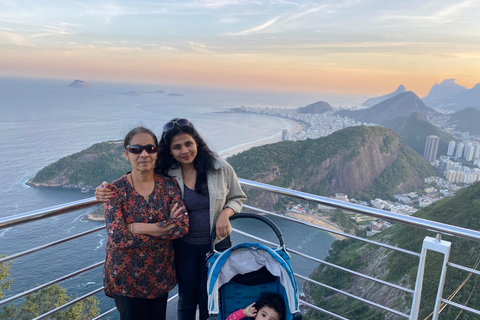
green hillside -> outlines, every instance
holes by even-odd
[[[96,144],[82,151],[63,158],[54,163],[47,166],[39,171],[27,184],[35,186],[61,186],[65,185],[75,187],[93,187],[97,186],[103,181],[111,182],[123,175],[131,169],[130,165],[123,157],[123,147],[122,143],[109,141]]]
[[[425,144],[427,136],[431,135],[435,135],[439,137],[439,146],[437,155],[446,155],[447,153],[448,145],[450,141],[458,141],[452,135],[445,133],[429,122],[425,116],[417,112],[415,112],[407,116],[396,118],[381,124],[387,127],[393,129],[402,139],[407,145],[423,157],[425,149]]]
[[[418,265],[418,258],[363,244],[357,241],[348,240],[334,243],[332,252],[327,260],[336,264],[385,279],[413,289]],[[426,219],[445,223],[480,231],[480,182],[469,187],[460,191],[453,197],[445,198],[417,212],[416,216]],[[316,303],[328,310],[335,310],[351,319],[384,319],[382,312],[359,303],[355,303],[331,292],[309,285],[310,294]],[[480,302],[480,287],[477,283],[478,276],[469,277],[468,273],[448,267],[446,284],[444,290],[443,297],[447,297],[459,289],[452,301],[478,309]],[[426,236],[435,237],[435,233],[425,230],[398,224],[375,236],[375,240],[413,251],[420,252],[422,241]],[[425,319],[433,308],[433,301],[436,291],[440,269],[440,263],[444,256],[433,253],[428,253],[421,310],[419,319]],[[477,269],[480,261],[480,244],[476,242],[447,236],[441,238],[452,242],[450,262]],[[359,287],[367,285],[340,271],[336,271],[327,267],[319,267],[311,277],[317,280],[361,296],[363,292]],[[396,310],[408,312],[411,305],[411,295],[400,294],[396,291],[380,289],[380,285],[370,286],[382,294],[380,300]],[[445,320],[464,319],[480,319],[480,317],[464,312],[457,318],[459,309],[448,307],[442,312],[441,319]],[[326,316],[315,312],[304,319],[330,319]],[[380,263],[376,257],[381,257]]]
[[[419,180],[436,174],[435,169],[404,144],[392,130],[381,127],[375,127],[357,126],[344,129],[328,136],[316,139],[308,139],[304,141],[285,141],[254,148],[231,157],[228,160],[241,178],[269,183],[277,186],[295,189],[319,195],[331,195],[337,192],[347,193],[343,186],[347,187],[360,198],[370,199],[376,197],[390,198],[399,184],[408,182],[413,172]],[[382,163],[392,163],[384,168],[371,168],[378,165],[369,161],[371,154],[377,158],[384,157]],[[350,172],[355,172],[361,176],[356,180]],[[369,171],[378,172],[377,176],[368,175]],[[362,172],[358,173],[359,168],[366,168]],[[365,184],[368,179],[373,184]]]
[[[480,110],[470,107],[472,108],[466,108],[454,113],[449,116],[448,125],[455,126],[455,130],[463,132],[468,132],[474,135],[480,135]]]

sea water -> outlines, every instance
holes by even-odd
[[[159,136],[163,124],[174,117],[185,117],[192,121],[211,148],[219,153],[239,145],[280,135],[283,129],[288,129],[288,123],[280,118],[254,114],[224,112],[233,107],[251,107],[298,108],[322,99],[319,95],[309,94],[269,92],[196,87],[125,83],[90,83],[93,88],[73,88],[67,87],[71,80],[56,80],[0,78],[0,168],[1,172],[0,205],[0,217],[10,216],[94,196],[93,192],[82,193],[78,190],[55,188],[33,188],[24,184],[41,169],[65,156],[81,151],[95,143],[111,140],[121,140],[131,128],[140,125],[150,128]],[[14,281],[11,290],[5,292],[7,297],[103,260],[105,256],[106,233],[101,231],[70,242],[13,260],[10,275]],[[101,222],[83,221],[82,216],[94,209],[90,208],[18,226],[0,230],[0,253],[9,255],[101,226]],[[283,232],[287,246],[319,258],[325,258],[334,238],[325,232],[317,231],[278,219],[274,219]],[[100,267],[60,283],[72,295],[81,295],[102,286],[102,273]],[[294,256],[292,262],[295,271],[305,275],[313,271],[317,264]],[[237,225],[258,234],[263,234],[263,227],[240,220]],[[103,312],[113,307],[113,301],[101,293],[96,295],[101,301],[100,306]],[[174,310],[169,308],[169,318],[174,319]],[[234,236],[233,241],[247,241],[242,238]],[[138,91],[140,95],[127,95],[132,91]],[[164,94],[152,93],[157,90],[164,90]],[[182,95],[169,96],[168,92]]]

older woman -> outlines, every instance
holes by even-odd
[[[215,153],[210,150],[191,122],[186,119],[175,118],[165,124],[159,146],[158,157],[155,168],[155,172],[167,176],[175,177],[180,186],[186,208],[189,214],[189,231],[187,235],[175,241],[175,256],[179,295],[178,308],[178,320],[194,320],[197,308],[200,310],[199,320],[206,320],[208,316],[207,274],[208,272],[205,260],[206,255],[210,249],[210,234],[215,227],[218,240],[224,241],[216,245],[223,245],[226,241],[229,247],[229,239],[224,239],[231,234],[230,216],[241,211],[242,205],[246,198],[233,168],[225,161],[217,157]],[[95,193],[97,200],[102,201],[109,199],[111,192],[106,188],[98,186]]]
[[[176,284],[173,239],[181,237],[188,232],[188,217],[182,200],[180,188],[174,179],[154,173],[154,167],[157,157],[157,140],[153,132],[143,127],[137,127],[127,134],[124,141],[124,155],[131,164],[131,171],[107,187],[115,193],[104,206],[108,237],[106,248],[107,255],[104,270],[104,281],[105,293],[114,299],[122,320],[131,319],[165,319],[168,293]]]

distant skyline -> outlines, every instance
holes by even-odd
[[[421,97],[426,96],[433,84],[449,78],[455,78],[457,84],[470,88],[480,81],[480,1],[471,0],[391,1],[369,0],[307,1],[274,0],[270,1],[242,0],[153,1],[64,1],[0,0],[0,76],[75,79],[87,81],[112,81],[232,87],[330,93],[346,93],[376,96],[392,92],[401,84]]]

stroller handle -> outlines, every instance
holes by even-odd
[[[285,244],[284,243],[283,235],[281,231],[277,225],[270,219],[264,216],[258,214],[250,213],[237,213],[230,217],[229,220],[232,221],[237,219],[244,218],[256,219],[261,221],[268,225],[275,233],[279,241],[280,247],[284,248]],[[211,253],[215,252],[215,248],[214,244],[216,236],[216,228],[213,228],[211,236]]]

